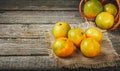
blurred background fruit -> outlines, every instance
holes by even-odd
[[[107,12],[100,12],[102,13],[98,14],[95,20],[96,24],[99,28],[106,29],[107,29],[111,28],[114,24],[114,16],[111,14]]]
[[[116,16],[117,12],[117,8],[114,4],[110,3],[106,4],[104,7],[104,11],[107,12],[111,13],[114,17]]]
[[[87,18],[93,18],[97,16],[95,15],[97,15],[101,12],[103,11],[103,7],[101,3],[97,0],[90,0],[86,2],[85,1],[84,8],[84,12],[85,16],[89,17]]]

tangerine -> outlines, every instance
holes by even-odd
[[[106,4],[104,7],[104,11],[107,12],[111,13],[113,16],[116,16],[117,12],[117,8],[114,4],[110,3]]]
[[[87,18],[92,18],[96,17],[99,13],[103,11],[103,7],[101,3],[97,0],[91,0],[87,1],[84,5],[84,12],[85,16],[89,17]]]
[[[100,44],[98,43],[99,42],[92,38],[85,38],[81,43],[80,48],[83,55],[87,57],[93,57],[97,56],[100,52]]]
[[[58,22],[55,24],[54,25],[52,28],[52,34],[55,38],[66,37],[68,36],[68,32],[71,28],[69,24],[67,22],[63,22],[62,21]]]
[[[53,51],[57,56],[62,57],[66,57],[72,54],[74,50],[74,44],[72,43],[73,42],[68,39],[68,38],[62,37],[57,39],[53,42],[52,47]]]
[[[100,12],[102,13],[98,14],[95,20],[96,24],[99,28],[106,29],[108,29],[112,27],[114,23],[114,16],[108,12]]]
[[[79,47],[81,42],[85,37],[83,34],[83,30],[79,28],[74,28],[70,29],[70,31],[68,33],[68,39],[72,41],[77,47]]]
[[[102,33],[99,29],[91,27],[87,29],[86,29],[84,33],[88,39],[88,37],[90,37],[96,39],[97,41],[101,41],[102,39]]]

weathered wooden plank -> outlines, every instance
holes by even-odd
[[[43,30],[49,26],[48,24],[45,28],[45,25],[31,25],[33,24],[29,25],[25,25],[19,24],[20,25],[15,24],[11,25],[6,24],[8,25],[1,24],[0,27],[1,28],[0,33],[1,31],[0,35],[1,33],[0,39],[1,37],[0,42],[0,51],[1,49],[0,55],[3,55],[1,56],[6,55],[49,55],[48,51],[46,47],[47,47],[47,43],[45,39],[45,34],[46,30]]]
[[[27,24],[25,23],[29,24],[34,23],[32,24],[36,23],[40,24],[41,23],[51,23],[52,24],[59,21],[65,21],[69,23],[74,23],[74,24],[83,22],[82,21],[82,20],[80,16],[78,11],[3,11],[5,12],[1,12],[0,15],[0,23],[23,23]]]
[[[29,47],[24,48],[22,49],[23,48],[0,48],[0,56],[49,56],[49,54],[47,50],[48,49],[38,48],[33,48],[25,49],[27,48]],[[19,47],[19,45],[17,46]],[[8,46],[7,45],[7,47],[8,47]]]
[[[41,44],[45,44],[46,42],[45,38],[41,38],[41,39],[26,39],[24,38],[24,39],[20,39],[18,38],[19,39],[15,38],[15,39],[11,39],[11,38],[4,38],[4,39],[0,39],[0,42],[1,44],[4,44],[4,43],[15,43],[15,44],[38,44],[41,45]],[[42,41],[42,42],[41,41]],[[40,42],[41,42],[41,43]]]
[[[5,69],[26,69],[27,71],[31,69],[36,69],[40,70],[43,69],[43,70],[56,68],[56,64],[54,60],[55,59],[53,59],[48,56],[10,56],[8,57],[0,57],[0,70]]]
[[[48,56],[49,54],[47,47],[48,46],[46,40],[45,42],[45,38],[44,40],[42,39],[0,39],[0,56],[34,56],[32,55],[37,56]]]
[[[77,10],[79,3],[80,0],[16,0],[18,1],[14,0],[0,0],[0,10]]]
[[[1,38],[0,41],[0,55],[49,55],[48,51],[46,47],[47,47],[47,43],[45,39],[45,34],[46,30],[44,30],[45,26],[46,25],[32,25],[32,23],[29,27],[29,25],[21,25],[23,24],[16,25],[18,24],[8,25],[0,24],[0,29],[1,27],[0,34],[1,35],[0,38]],[[47,29],[47,26],[46,27]]]
[[[119,33],[120,27],[118,27],[115,31],[109,32],[109,37],[112,42],[113,45],[118,54],[120,55],[120,43],[119,45],[120,41],[119,38],[120,40],[120,31]]]
[[[4,25],[6,24],[0,24],[0,38],[4,38],[2,39],[9,38],[29,38],[36,39],[40,39],[40,40],[45,38],[45,36],[48,31],[49,30],[51,29],[49,28],[53,26],[49,24],[48,25],[42,24],[30,24],[26,25],[20,24],[10,24]]]
[[[37,25],[39,24],[33,25],[34,24],[29,25],[15,24],[11,25],[7,24],[8,25],[0,24],[0,29],[1,27],[0,34],[1,35],[0,38],[1,38],[0,41],[0,56],[6,56],[11,55],[13,56],[20,55],[18,56],[22,55],[26,56],[35,55],[43,56],[47,56],[49,55],[48,50],[46,47],[48,46],[46,41],[45,38],[45,34],[46,30],[43,30],[49,26],[48,24],[45,28],[45,25],[39,25],[41,24]]]

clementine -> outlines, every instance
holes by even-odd
[[[103,11],[103,7],[101,3],[97,0],[88,0],[84,5],[84,12],[85,16],[89,17],[87,18],[92,18],[96,17],[99,13]]]
[[[52,28],[52,34],[55,38],[66,37],[67,37],[68,33],[68,32],[71,28],[69,24],[66,22],[58,22],[55,24],[54,25]]]
[[[73,28],[69,30],[68,35],[68,39],[72,41],[77,47],[79,47],[81,42],[85,37],[83,34],[83,30],[79,28]]]
[[[90,27],[91,28],[86,29],[84,33],[86,36],[86,37],[90,37],[96,39],[97,41],[101,41],[102,39],[102,33],[99,29]]]
[[[57,39],[53,42],[53,43],[52,47],[53,51],[57,56],[62,57],[66,57],[72,54],[74,50],[74,45],[68,38],[62,37]]]
[[[106,29],[107,29],[111,28],[114,24],[114,16],[108,12],[100,12],[102,13],[98,14],[95,20],[96,24],[99,28]]]
[[[99,42],[92,38],[85,38],[81,43],[80,48],[83,55],[87,57],[93,57],[97,56],[100,52],[100,44],[98,43]]]
[[[106,4],[104,7],[104,11],[107,12],[111,13],[113,16],[116,16],[117,12],[117,8],[114,4],[110,3]]]

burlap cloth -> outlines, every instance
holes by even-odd
[[[101,47],[101,51],[99,55],[93,58],[90,58],[86,57],[83,55],[82,54],[77,48],[72,55],[70,57],[64,58],[57,57],[53,52],[51,48],[53,47],[51,47],[53,40],[54,42],[54,39],[51,33],[51,29],[52,29],[51,27],[48,31],[48,33],[46,35],[46,39],[48,46],[48,48],[50,52],[50,56],[54,58],[58,66],[59,67],[70,68],[70,69],[82,67],[83,68],[99,68],[108,67],[112,67],[117,66],[116,61],[119,60],[119,55],[118,55],[113,47],[113,46],[110,39],[109,38],[106,30],[103,30],[99,29],[101,30],[103,34],[103,38],[101,42],[100,43]],[[79,27],[83,29],[84,30],[89,27],[96,27],[94,23],[90,22],[89,23],[85,22],[87,23],[80,23],[79,25],[77,24],[71,24],[71,27]]]

